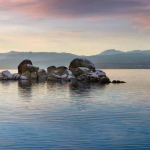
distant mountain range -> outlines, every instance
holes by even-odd
[[[111,49],[103,52],[99,54],[90,56],[80,56],[69,53],[65,53],[47,52],[20,52],[12,51],[8,53],[0,53],[0,69],[17,69],[18,66],[21,61],[25,59],[30,59],[33,63],[33,64],[38,66],[41,68],[46,68],[53,65],[58,66],[66,66],[68,67],[70,62],[75,58],[84,58],[88,59],[93,62],[96,66],[97,68],[106,69],[132,69],[150,69],[150,50],[135,50],[127,52],[125,52],[113,49]]]
[[[119,50],[111,49],[109,50],[107,50],[99,54],[100,55],[113,55],[120,54],[124,54],[127,53],[125,54],[130,53],[139,53],[146,54],[150,55],[150,50],[136,50],[125,52]]]

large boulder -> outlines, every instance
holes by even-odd
[[[25,60],[21,62],[18,67],[18,73],[21,74],[22,74],[22,68],[23,66],[28,64],[32,65],[32,62],[29,60]]]
[[[95,70],[95,65],[90,61],[86,59],[82,58],[77,58],[72,61],[71,62],[69,66],[69,71],[70,69],[73,73],[73,75],[78,76],[78,74],[76,74],[76,68],[80,67],[84,67],[89,69],[89,70],[94,72]]]

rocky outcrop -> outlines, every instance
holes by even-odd
[[[69,70],[67,67],[63,66],[59,67],[51,66],[47,68],[47,73],[45,69],[39,69],[39,67],[33,66],[31,61],[30,60],[26,60],[22,61],[18,67],[18,70],[19,74],[17,73],[12,74],[7,70],[0,73],[0,80],[22,80],[39,79],[39,81],[43,81],[43,79],[46,80],[46,79],[56,81],[60,80],[69,81],[75,81],[80,82],[80,83],[84,81],[84,82],[89,83],[87,82],[94,83],[99,83],[103,84],[110,83],[112,82],[110,80],[106,75],[106,73],[100,70],[96,70],[94,64],[88,60],[86,59],[76,58],[70,63]],[[125,83],[124,81],[114,80],[112,83]],[[35,81],[37,80],[33,80],[31,81]],[[71,80],[74,79],[76,80]]]
[[[93,63],[86,59],[82,58],[77,58],[75,59],[71,62],[69,66],[69,70],[71,70],[74,76],[75,74],[76,77],[80,75],[79,73],[78,75],[78,71],[76,69],[80,67],[88,68],[89,70],[94,72],[95,70],[95,65]]]
[[[23,66],[28,64],[32,65],[32,64],[31,60],[25,60],[21,62],[18,67],[18,74],[22,74],[22,70]],[[27,71],[27,70],[26,69],[26,71]]]

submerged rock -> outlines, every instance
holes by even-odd
[[[89,70],[94,72],[95,70],[95,65],[90,61],[86,59],[82,58],[77,58],[72,61],[71,62],[69,66],[69,70],[71,70],[73,74],[73,75],[78,76],[80,75],[76,72],[76,68],[80,67],[84,67],[89,69]]]
[[[32,65],[32,64],[31,60],[25,60],[21,62],[18,67],[18,73],[21,74],[22,74],[22,70],[23,66],[28,64]]]

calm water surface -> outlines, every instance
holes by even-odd
[[[28,82],[22,82],[0,81],[0,150],[77,150],[126,150],[133,150],[150,149],[150,70],[104,70],[111,79],[111,80],[116,79],[123,80],[127,82],[126,84],[111,84],[107,85],[91,84],[59,83],[53,82],[46,82],[40,81],[38,84],[36,81]],[[13,72],[17,72],[14,69]]]

